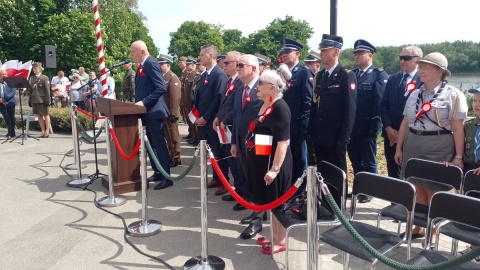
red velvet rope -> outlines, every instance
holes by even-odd
[[[102,116],[95,116],[85,111],[79,107],[77,107],[77,110],[83,114],[88,117],[93,118],[97,120],[99,119],[103,119],[106,117]]]
[[[227,190],[232,196],[235,200],[243,206],[251,210],[258,212],[262,212],[276,208],[284,203],[293,196],[298,189],[300,185],[298,182],[299,180],[284,194],[281,197],[274,201],[263,205],[258,205],[252,204],[246,201],[236,193],[234,189],[230,185],[221,171],[215,158],[210,158],[210,163],[211,161],[212,166],[219,177],[221,181]]]
[[[131,159],[138,153],[140,145],[141,145],[141,141],[139,138],[137,141],[133,151],[131,155],[127,156],[123,151],[114,132],[113,128],[109,128],[109,130],[114,142],[119,153],[125,160],[129,160]]]

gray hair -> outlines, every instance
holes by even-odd
[[[407,50],[412,52],[414,54],[412,55],[418,56],[422,58],[423,58],[423,53],[422,49],[417,46],[408,46],[404,48],[403,49],[403,50]]]
[[[255,67],[256,67],[257,72],[259,69],[259,65],[258,58],[256,56],[249,54],[245,54],[240,57],[242,58],[246,58],[249,65],[251,65]]]
[[[262,83],[266,83],[274,85],[276,90],[278,94],[283,95],[282,93],[286,90],[286,83],[282,78],[276,71],[270,70],[266,70],[261,74],[259,79]]]
[[[237,51],[231,51],[227,53],[227,57],[229,55],[233,55],[235,57],[235,61],[239,61],[241,56],[243,55],[239,52]]]

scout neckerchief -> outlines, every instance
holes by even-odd
[[[420,119],[425,115],[431,121],[435,124],[439,126],[439,123],[436,123],[430,119],[426,113],[432,109],[432,103],[444,89],[446,85],[446,81],[442,81],[441,85],[439,89],[434,95],[430,101],[424,102],[423,98],[423,94],[422,94],[425,89],[425,86],[422,86],[417,97],[416,108],[415,115],[416,113],[416,118],[414,124],[418,121],[421,125],[424,130],[426,129],[424,124],[422,120]]]

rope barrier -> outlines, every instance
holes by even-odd
[[[383,263],[395,269],[402,270],[430,270],[449,269],[470,261],[474,259],[480,255],[480,247],[453,259],[440,263],[428,265],[420,266],[414,265],[410,265],[400,262],[394,260],[377,251],[366,241],[362,237],[353,227],[343,214],[336,203],[327,186],[323,183],[323,179],[321,179],[322,185],[322,191],[328,203],[341,223],[347,230],[353,238],[373,256]]]
[[[84,110],[79,107],[77,107],[77,111],[81,112],[83,114],[88,117],[93,118],[96,120],[102,119],[106,119],[105,118],[104,116],[96,116],[91,114]]]
[[[293,186],[289,190],[276,200],[272,202],[262,205],[258,205],[252,204],[246,201],[236,193],[234,189],[230,185],[218,166],[218,164],[213,155],[210,148],[207,145],[207,150],[209,151],[210,159],[211,164],[218,176],[224,186],[234,199],[243,206],[251,210],[258,212],[262,212],[276,208],[283,204],[293,196],[301,185],[306,174],[306,172],[299,178],[298,178]]]
[[[76,116],[75,119],[78,127],[79,128],[82,135],[84,139],[85,139],[91,143],[99,137],[104,130],[104,126],[101,127],[93,137],[88,134],[84,128],[80,121]]]
[[[140,139],[137,139],[137,141],[133,151],[130,155],[126,155],[120,145],[113,128],[109,126],[109,130],[115,145],[117,149],[119,154],[126,160],[131,160],[138,152],[140,147],[141,141]]]
[[[176,177],[172,176],[169,174],[164,170],[156,156],[154,151],[149,142],[146,136],[145,137],[145,146],[146,146],[151,158],[156,166],[164,177],[169,180],[176,181],[183,179],[192,169],[195,164],[197,158],[199,154],[199,152],[198,147],[196,150],[191,162],[184,172]]]

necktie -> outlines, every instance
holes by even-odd
[[[409,75],[407,72],[405,75],[404,73],[404,75],[401,82],[399,86],[401,92],[402,94],[405,90],[406,92],[406,86]]]
[[[244,91],[242,99],[242,109],[244,109],[246,104],[246,101],[249,95],[248,94],[249,87],[247,84],[244,89]]]
[[[357,75],[357,80],[363,75],[364,71],[359,71]]]
[[[227,82],[227,90],[232,82],[232,78],[229,78]]]

